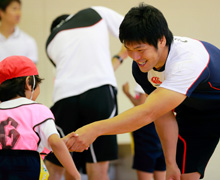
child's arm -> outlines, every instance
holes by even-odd
[[[75,179],[76,180],[81,180],[80,174],[79,173],[75,166],[75,165],[65,144],[60,138],[57,134],[52,134],[48,139],[48,141],[55,155],[70,175],[72,175]]]

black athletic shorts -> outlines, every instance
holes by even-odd
[[[186,173],[199,172],[201,175],[201,179],[203,178],[206,166],[207,166],[208,162],[212,155],[219,141],[220,133],[220,114],[219,110],[207,111],[201,111],[194,109],[186,108],[181,111],[177,113],[177,120],[179,128],[179,137],[177,147],[177,162],[180,169],[183,174]]]
[[[154,123],[150,123],[150,124],[143,127],[133,132],[132,133],[133,140],[134,146],[134,152],[133,163],[132,168],[141,171],[152,173],[155,171],[164,171],[166,170],[165,159],[163,153],[162,147],[158,136],[155,127]]]
[[[58,130],[62,136],[63,136],[87,124],[91,123],[95,121],[106,119],[113,117],[118,114],[117,100],[116,98],[117,90],[113,87],[109,85],[105,85],[100,87],[89,90],[84,93],[80,95],[71,97],[57,101],[51,109],[54,114],[55,118],[55,122]],[[118,158],[118,149],[116,135],[109,135],[107,136],[101,136],[96,139],[94,143],[92,143],[89,149],[81,153],[75,152],[71,153],[74,161],[76,165],[79,170],[86,162],[94,163],[104,161],[114,160]],[[61,165],[52,153],[45,157],[47,161],[48,160],[58,165]]]
[[[0,150],[0,179],[3,180],[39,180],[41,167],[39,153],[35,151],[19,150]]]

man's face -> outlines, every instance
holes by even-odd
[[[158,69],[162,67],[164,64],[165,63],[161,61],[161,56],[162,48],[158,42],[158,48],[156,48],[152,45],[150,45],[147,43],[138,43],[132,42],[134,43],[126,43],[123,45],[127,48],[128,54],[128,56],[132,58],[138,65],[141,71],[143,72],[147,72],[153,68],[154,67]]]
[[[19,23],[21,16],[21,6],[18,2],[14,1],[12,2],[11,2],[8,6],[5,11],[0,10],[1,21],[7,23],[11,25],[15,25]]]

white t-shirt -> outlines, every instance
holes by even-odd
[[[175,36],[174,42],[171,45],[171,49],[168,56],[165,66],[165,71],[156,71],[153,69],[148,72],[148,79],[151,84],[156,87],[161,87],[178,92],[182,94],[187,94],[188,90],[197,79],[206,67],[209,62],[209,54],[205,49],[203,44],[199,41],[195,40],[185,37],[181,37]],[[195,51],[191,51],[192,48]]]
[[[84,11],[91,13],[92,16],[101,17],[90,26],[81,26],[69,29],[65,27],[58,32],[50,41],[47,47],[47,53],[49,58],[53,61],[56,66],[56,75],[54,85],[53,101],[56,102],[61,99],[81,94],[88,90],[108,84],[117,87],[117,83],[112,65],[109,44],[109,33],[118,39],[119,33],[119,27],[123,19],[123,16],[112,10],[104,7],[93,7]],[[81,22],[71,18],[62,26],[71,26]],[[89,17],[87,17],[87,12],[82,15],[87,21],[91,21]],[[72,17],[76,18],[78,13]]]

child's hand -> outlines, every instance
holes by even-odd
[[[64,143],[66,144],[66,143],[69,139],[69,137],[65,136],[62,138],[61,138]]]
[[[61,138],[66,145],[67,145],[68,140],[72,137],[77,137],[79,135],[74,132],[73,132],[67,135],[62,138]]]

